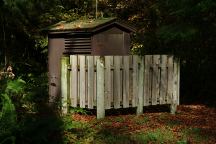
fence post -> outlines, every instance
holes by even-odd
[[[97,119],[104,118],[105,116],[104,98],[105,95],[104,92],[105,83],[104,78],[104,70],[105,58],[101,56],[98,60],[97,58],[97,93],[96,91],[97,95],[96,93],[97,105]]]
[[[63,56],[61,59],[61,99],[62,113],[65,114],[67,113],[68,109],[68,105],[69,89],[69,74],[68,67],[69,61],[69,57]]]
[[[178,87],[179,83],[179,75],[178,77],[179,73],[179,64],[178,59],[174,59],[173,62],[173,97],[172,95],[170,110],[171,114],[175,114],[176,110],[177,110],[177,106],[179,102],[178,102],[179,100],[178,99],[179,85]]]
[[[143,90],[144,86],[143,88],[144,84],[144,56],[140,56],[142,57],[139,57],[138,73],[138,94],[137,109],[137,115],[139,115],[143,113]]]

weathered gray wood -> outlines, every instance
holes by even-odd
[[[139,114],[143,112],[141,106],[147,106],[151,104],[149,103],[156,104],[165,104],[169,104],[172,106],[170,108],[171,112],[175,111],[176,105],[179,104],[179,88],[180,70],[179,63],[175,60],[174,62],[172,56],[165,56],[165,55],[153,57],[152,55],[146,55],[144,61],[144,57],[140,58],[137,56],[105,56],[104,85],[104,97],[105,101],[104,105],[104,109],[110,109],[113,105],[115,109],[116,108],[121,108],[121,103],[124,108],[129,107],[131,103],[133,107],[137,107],[137,113]],[[70,82],[70,94],[71,106],[76,107],[79,101],[80,107],[86,108],[86,103],[90,109],[97,105],[98,100],[96,96],[98,96],[98,80],[97,78],[98,72],[96,69],[96,62],[99,56],[77,56],[70,56],[71,71]],[[142,68],[143,70],[143,76],[139,73]],[[141,94],[143,96],[138,98]],[[140,64],[138,69],[138,63]]]
[[[88,95],[88,108],[92,109],[93,107],[94,90],[94,59],[92,58],[95,58],[91,56],[87,56],[88,68],[88,91],[87,89]]]
[[[120,108],[120,104],[121,90],[120,86],[121,82],[121,78],[120,69],[121,58],[118,56],[114,56],[114,108]]]
[[[111,76],[111,62],[112,56],[105,56],[105,101],[106,99],[105,105],[105,109],[109,109],[111,108],[111,104],[112,90],[112,85],[111,81],[112,83],[111,79],[112,81]]]
[[[178,81],[176,82],[178,83],[177,86],[178,84],[177,89],[177,105],[181,104],[180,103],[180,59],[177,59],[176,64],[177,62],[177,70],[178,74],[177,72],[178,77]]]
[[[160,104],[164,104],[166,103],[165,100],[167,92],[167,57],[166,55],[162,55],[161,58],[161,77],[160,92]]]
[[[146,55],[145,58],[145,62],[144,77],[144,106],[148,106],[150,105],[150,101],[149,103],[150,100],[151,94],[151,77],[150,72],[151,72],[152,56],[150,55]]]
[[[97,61],[97,119],[103,118],[105,117],[105,113],[104,98],[104,84],[105,86],[104,82],[105,83],[104,79],[105,81],[104,76],[104,57],[100,57]]]
[[[71,86],[70,88],[70,92],[71,106],[73,107],[77,107],[77,103],[78,91],[78,73],[77,56],[75,55],[71,55],[70,57],[71,71],[70,82]]]
[[[133,56],[133,93],[132,106],[135,107],[137,106],[138,96],[138,56]]]
[[[86,81],[85,66],[85,56],[81,55],[80,56],[80,106],[81,108],[85,108],[85,104],[86,90]]]
[[[153,55],[153,66],[152,77],[153,75],[152,82],[152,105],[156,105],[159,97],[159,75],[160,77],[159,68],[160,56],[158,55]]]
[[[171,114],[175,114],[177,108],[178,102],[178,63],[179,62],[175,61],[174,62],[173,66],[174,64],[173,71],[173,80],[172,78],[173,82],[173,96],[171,102],[171,106],[170,108]]]
[[[94,56],[94,82],[95,80],[94,85],[94,93],[93,104],[96,108],[97,102],[97,97],[96,99],[97,91],[97,60],[101,57],[97,56]]]
[[[61,92],[62,108],[62,113],[65,114],[66,114],[68,110],[68,106],[69,90],[69,73],[68,69],[69,61],[69,57],[62,57],[61,60]]]
[[[129,86],[129,56],[124,56],[123,59],[123,84],[122,82],[123,88],[123,108],[128,108],[129,106],[129,89],[130,91]]]
[[[168,104],[171,103],[173,92],[173,56],[168,56],[168,83],[167,98],[167,102]]]
[[[143,95],[144,79],[144,57],[139,57],[139,61],[138,76],[138,98],[137,111],[137,115],[142,114],[143,112]]]

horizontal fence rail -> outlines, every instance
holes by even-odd
[[[135,55],[125,56],[102,56],[104,57],[97,56],[75,55],[72,55],[68,58],[62,57],[62,74],[61,78],[63,105],[64,107],[66,102],[72,107],[78,107],[91,109],[96,108],[103,111],[107,109],[115,108],[116,109],[120,108],[137,107],[137,113],[142,113],[143,106],[163,104],[171,104],[175,106],[179,104],[179,89],[180,69],[178,60],[175,60],[173,56],[165,55],[151,55],[139,56]],[[103,117],[103,113],[101,117]]]

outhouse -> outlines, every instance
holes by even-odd
[[[71,22],[60,22],[54,25],[49,28],[48,37],[48,58],[49,80],[49,88],[50,102],[54,102],[57,97],[59,96],[60,92],[60,58],[64,55],[84,54],[89,55],[101,55],[99,56],[108,55],[128,55],[130,52],[130,34],[136,30],[134,28],[124,23],[120,22],[115,18],[99,18],[101,19],[83,20],[79,20]]]

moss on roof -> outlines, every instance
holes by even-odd
[[[56,31],[73,30],[90,29],[97,27],[101,25],[103,25],[110,22],[114,21],[117,18],[101,18],[99,19],[93,19],[77,20],[72,22],[68,22],[62,21],[56,24],[49,27],[48,30],[52,31]]]

